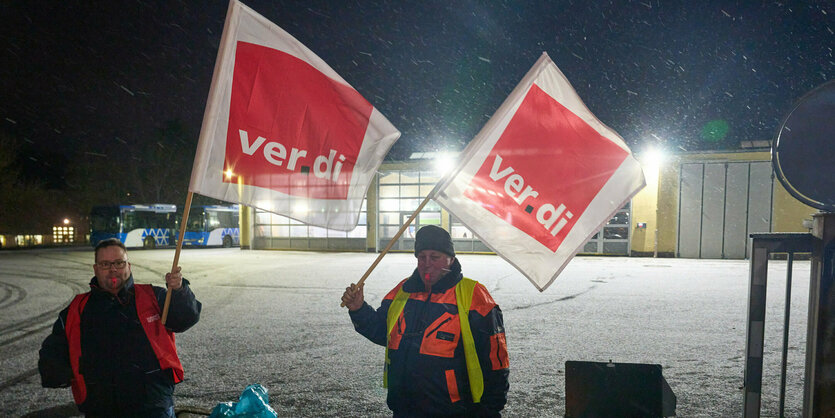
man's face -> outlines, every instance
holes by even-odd
[[[131,274],[130,265],[127,261],[127,256],[125,251],[121,248],[117,246],[108,246],[98,250],[95,258],[94,271],[100,288],[115,295],[124,287]],[[124,262],[125,263],[120,269],[117,264]]]
[[[430,286],[438,282],[448,271],[453,262],[454,258],[442,252],[434,250],[422,250],[417,254],[418,266],[418,271],[422,280]]]

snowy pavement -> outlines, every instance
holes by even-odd
[[[565,362],[570,360],[661,364],[664,376],[677,397],[677,415],[684,417],[741,416],[749,266],[747,261],[593,257],[576,257],[549,289],[541,293],[508,263],[496,256],[463,254],[459,256],[465,275],[484,283],[503,310],[511,365],[510,390],[505,417],[562,416],[565,411]],[[182,252],[179,262],[204,308],[200,323],[176,338],[187,378],[175,391],[177,405],[209,410],[219,402],[234,401],[247,384],[260,383],[269,389],[271,405],[282,416],[388,416],[382,384],[383,351],[354,332],[345,309],[338,306],[344,287],[357,280],[373,262],[377,254],[189,249]],[[69,389],[42,389],[36,373],[37,351],[52,322],[73,294],[84,288],[92,275],[92,249],[0,251],[0,416],[70,416],[75,413]],[[771,261],[769,267],[762,416],[777,416],[786,272],[786,261]],[[809,261],[794,261],[787,381],[786,416],[801,415],[809,273]],[[375,308],[386,293],[415,267],[412,254],[388,254],[366,281],[366,298]],[[163,273],[171,268],[173,249],[148,251],[130,250],[129,256],[137,282],[161,285]]]

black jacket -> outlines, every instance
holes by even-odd
[[[135,301],[132,275],[123,289],[115,296],[99,288],[95,276],[90,283],[90,296],[81,315],[81,355],[79,369],[85,380],[88,394],[84,403],[78,406],[81,411],[91,415],[112,416],[143,415],[142,411],[162,410],[173,406],[174,383],[170,371],[162,371],[138,318]],[[38,366],[43,387],[68,387],[73,376],[69,358],[69,347],[65,330],[68,308],[60,313],[51,333],[44,341],[40,350]],[[202,306],[191,291],[187,280],[183,279],[182,288],[172,292],[166,326],[172,332],[183,332],[198,322]],[[153,286],[161,311],[166,297],[166,289]]]
[[[403,310],[404,323],[399,323],[392,332],[392,341],[389,345],[389,354],[388,389],[387,404],[396,416],[498,416],[506,403],[509,370],[502,313],[482,284],[474,290],[472,305],[468,317],[484,379],[484,390],[480,404],[473,403],[470,389],[454,290],[457,283],[463,278],[457,258],[447,274],[432,287],[430,294],[426,292],[417,270],[402,283],[403,290],[411,294]],[[367,304],[350,315],[356,330],[374,343],[385,346],[387,339],[386,319],[388,311],[399,285],[384,298],[379,309],[375,310]]]

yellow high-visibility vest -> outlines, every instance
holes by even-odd
[[[468,318],[474,290],[478,282],[468,278],[463,278],[455,287],[456,300],[461,331],[461,338],[464,345],[465,357],[473,403],[479,403],[484,389],[483,377],[476,350]],[[385,362],[383,383],[384,387],[388,387],[387,374],[390,363],[388,348],[392,330],[404,309],[406,302],[409,298],[410,293],[403,291],[402,285],[398,290],[387,312],[387,341],[385,355]]]

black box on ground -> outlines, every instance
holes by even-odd
[[[566,418],[618,417],[662,417],[675,416],[676,398],[671,389],[662,375],[662,366],[657,364],[569,361],[565,362],[565,374]]]

